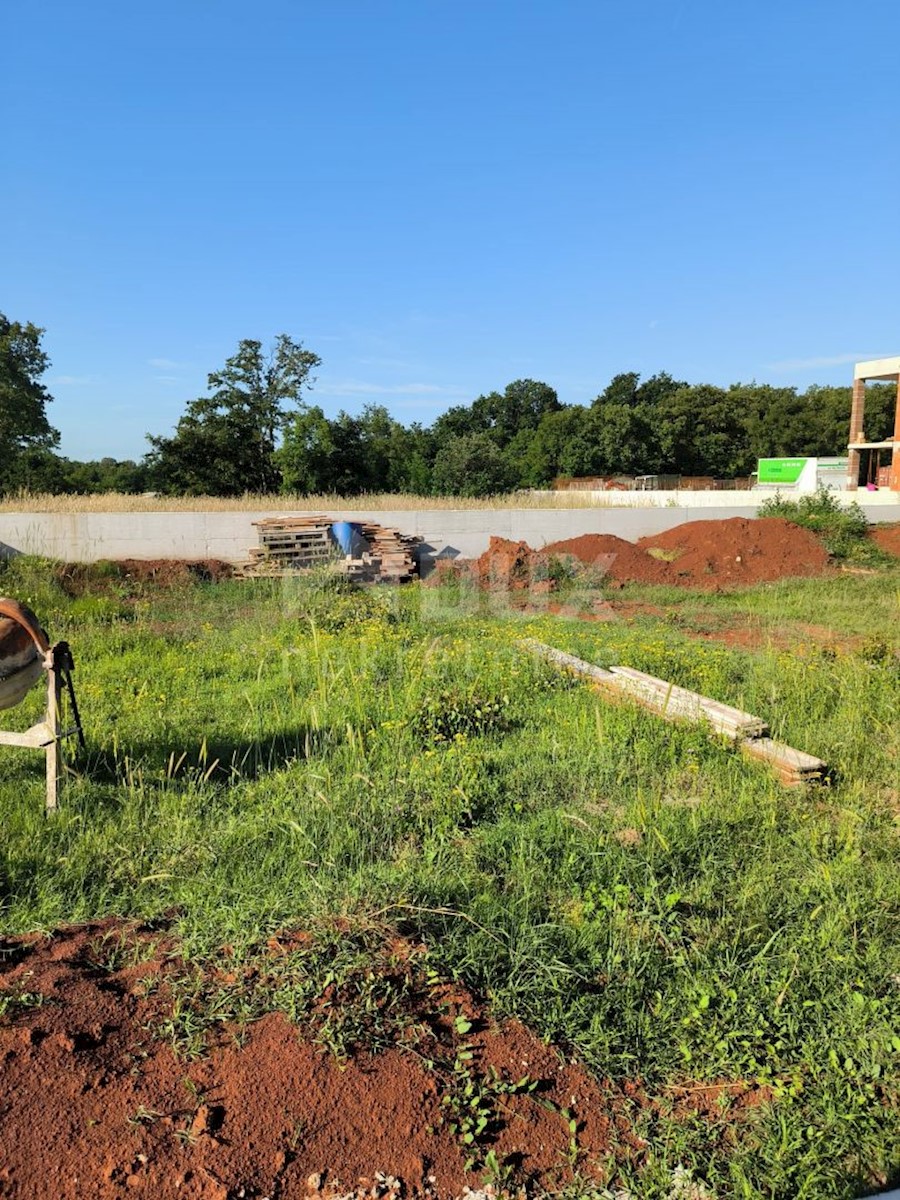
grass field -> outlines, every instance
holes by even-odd
[[[16,934],[107,914],[173,918],[185,955],[199,964],[247,960],[278,929],[327,930],[337,916],[357,949],[376,931],[400,930],[424,940],[433,969],[455,978],[581,1058],[602,1078],[636,1082],[655,1098],[705,1082],[746,1082],[758,1099],[751,1116],[733,1120],[726,1099],[716,1120],[636,1107],[633,1119],[648,1151],[612,1182],[639,1197],[669,1197],[674,1169],[689,1166],[714,1197],[854,1197],[900,1173],[900,722],[900,571],[781,583],[726,596],[630,588],[614,598],[648,607],[627,620],[593,622],[515,611],[463,588],[345,591],[322,579],[187,584],[167,589],[132,584],[100,566],[63,588],[50,565],[20,558],[0,572],[0,591],[30,603],[56,637],[72,642],[89,746],[53,819],[43,817],[42,763],[20,751],[0,755],[0,933]],[[671,726],[636,708],[612,705],[521,652],[528,635],[602,664],[627,663],[762,715],[779,738],[825,759],[837,772],[833,786],[808,793],[784,790],[767,772],[692,728]],[[235,1014],[243,999],[197,994],[171,1037],[202,1037],[203,1022]],[[265,997],[300,1021],[315,986],[308,981]],[[727,627],[754,631],[745,647],[697,637]],[[37,715],[37,693],[6,724]]]

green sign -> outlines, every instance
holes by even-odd
[[[808,460],[804,457],[799,458],[776,458],[760,459],[758,463],[758,483],[763,484],[782,484],[791,485],[796,484]]]

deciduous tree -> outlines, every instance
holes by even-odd
[[[49,423],[45,407],[53,400],[40,379],[49,366],[49,360],[40,343],[44,330],[31,323],[14,322],[0,312],[0,491],[15,485],[23,453],[28,450],[46,450],[58,444],[60,434]]]
[[[227,360],[223,369],[208,375],[208,394],[189,403],[171,438],[148,436],[153,449],[147,459],[160,489],[182,493],[222,495],[277,491],[281,479],[275,455],[277,441],[310,382],[310,373],[321,362],[318,356],[284,334],[278,336],[269,352],[264,352],[261,341],[241,340],[237,352]]]

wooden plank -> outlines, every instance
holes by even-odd
[[[785,781],[798,783],[818,781],[824,779],[827,773],[827,765],[823,760],[770,738],[761,737],[744,742],[741,748],[743,753],[754,759],[766,762],[778,771]]]
[[[55,737],[46,722],[41,722],[32,726],[27,730],[20,733],[4,731],[0,731],[0,745],[34,749],[41,749],[48,745]]]
[[[622,694],[667,719],[676,720],[683,720],[691,723],[708,725],[713,732],[733,740],[739,740],[746,735],[731,723],[708,714],[700,704],[692,700],[687,701],[642,686],[635,681],[624,679],[620,676],[612,676],[615,681],[614,687]]]
[[[531,652],[540,656],[560,667],[573,673],[609,685],[616,686],[615,677],[610,672],[567,653],[546,645],[535,639],[529,639],[522,640],[522,645]]]
[[[821,759],[753,731],[754,724],[766,731],[766,723],[746,713],[629,668],[613,667],[608,671],[532,639],[522,639],[523,647],[564,669],[586,678],[612,696],[631,700],[648,708],[669,720],[687,719],[706,723],[738,742],[743,753],[774,768],[785,785],[793,786],[825,780],[828,766]],[[750,723],[751,732],[741,731]]]
[[[320,515],[312,517],[264,518],[252,523],[257,527],[259,546],[249,552],[245,574],[275,574],[317,565],[331,559],[338,563],[344,558],[334,546],[330,531],[335,519],[331,516]],[[356,522],[372,553],[363,557],[367,564],[364,577],[357,568],[345,572],[359,578],[403,583],[417,571],[411,549],[422,539],[404,535],[397,530],[384,527],[374,522]]]
[[[768,726],[760,718],[733,707],[628,667],[612,666],[611,673],[630,680],[642,690],[660,695],[664,701],[664,707],[688,716],[696,709],[696,720],[704,717],[716,728],[725,733],[730,733],[740,737],[758,737],[768,732]]]

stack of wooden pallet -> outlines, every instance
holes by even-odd
[[[244,573],[250,575],[282,574],[332,563],[337,571],[358,582],[406,582],[416,573],[417,566],[413,551],[418,539],[374,523],[365,523],[360,526],[362,536],[369,549],[356,556],[343,556],[331,532],[334,518],[324,515],[309,517],[287,517],[267,518],[253,523],[258,531],[259,545],[249,550],[249,561]]]
[[[335,546],[330,534],[332,519],[326,516],[268,518],[252,523],[257,527],[259,544],[249,550],[248,574],[268,574],[307,568],[323,564],[335,556]]]
[[[525,639],[524,644],[528,649],[564,669],[591,680],[593,684],[616,696],[629,698],[669,720],[685,720],[708,725],[711,730],[737,743],[743,754],[771,765],[785,785],[793,786],[822,781],[827,777],[827,766],[822,760],[769,738],[767,723],[755,716],[629,667],[613,666],[607,670],[532,639]]]

